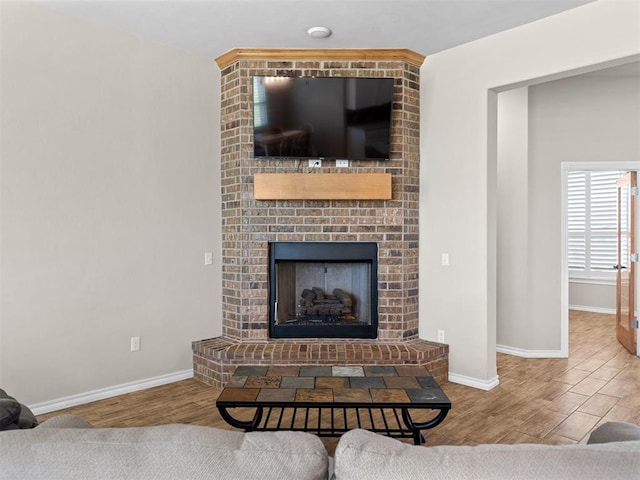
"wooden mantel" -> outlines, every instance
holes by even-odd
[[[419,68],[425,60],[425,56],[408,49],[287,49],[265,48],[236,48],[216,58],[216,62],[221,69],[241,59],[262,60],[275,60],[284,61],[316,59],[321,60],[382,60],[402,60]]]
[[[383,173],[261,173],[254,174],[254,196],[256,200],[362,200],[390,200],[392,196],[392,174]]]

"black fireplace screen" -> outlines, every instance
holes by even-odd
[[[270,244],[270,337],[275,338],[376,338],[378,321],[377,244],[368,242],[275,242]]]

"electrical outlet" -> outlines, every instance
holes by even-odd
[[[441,262],[442,266],[449,266],[449,254],[447,253],[442,253],[441,256]]]
[[[322,166],[322,159],[309,159],[308,162],[308,167],[311,168],[321,168]]]
[[[212,252],[205,252],[204,257],[204,264],[207,265],[212,265],[213,263],[213,256]]]
[[[349,166],[349,160],[347,159],[337,159],[336,162],[336,167],[339,168],[348,168]]]
[[[445,331],[443,330],[438,330],[437,333],[438,339],[438,343],[444,343],[445,341]]]
[[[140,337],[138,336],[134,337],[131,337],[130,342],[130,348],[131,352],[135,352],[140,350]]]

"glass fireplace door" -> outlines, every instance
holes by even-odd
[[[307,338],[311,337],[342,338],[375,338],[377,331],[377,276],[374,270],[377,265],[377,254],[372,259],[369,251],[366,258],[362,258],[362,252],[354,250],[355,243],[329,243],[315,244],[318,248],[309,250],[309,243],[286,243],[287,248],[284,257],[296,256],[300,258],[279,258],[277,246],[283,246],[282,242],[272,245],[272,263],[270,285],[271,310],[270,317],[271,336],[277,338]],[[353,250],[356,258],[347,258],[344,245],[349,245],[346,250]],[[303,259],[304,253],[296,253],[296,247],[300,247],[312,257]]]

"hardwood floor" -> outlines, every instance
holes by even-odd
[[[615,340],[615,316],[572,311],[570,315],[570,357],[566,359],[530,359],[498,354],[498,372],[501,385],[488,392],[447,382],[442,387],[454,405],[447,418],[441,425],[426,433],[427,445],[471,445],[481,443],[540,443],[559,444],[580,442],[600,423],[613,420],[640,423],[640,358],[630,354]],[[186,380],[39,416],[40,421],[63,412],[78,414],[96,427],[120,427],[154,425],[170,423],[187,423],[231,429],[221,418],[215,406],[215,399],[221,391],[192,380]],[[338,439],[322,439],[332,455]]]

